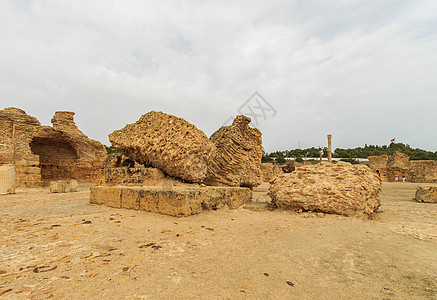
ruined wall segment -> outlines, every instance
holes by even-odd
[[[190,182],[195,182],[200,183],[205,179],[207,172],[207,168],[215,155],[216,149],[214,145],[201,130],[198,129],[193,125],[181,118],[161,112],[152,111],[142,116],[136,123],[126,125],[124,128],[115,131],[109,135],[109,139],[114,147],[136,162],[144,165],[158,168],[168,175]]]
[[[411,182],[437,182],[437,161],[429,160],[411,161],[407,155],[397,151],[390,156],[385,155],[379,156],[369,156],[369,166],[373,171],[380,170],[383,180],[394,182],[395,180],[395,175],[398,175],[399,181],[402,181],[402,176],[406,176],[406,181]]]
[[[224,126],[212,134],[210,139],[214,144],[217,150],[214,158],[208,168],[208,174],[205,183],[209,185],[216,185],[237,186],[253,188],[262,183],[264,179],[261,169],[262,147],[262,134],[258,129],[249,127],[251,119],[242,115],[238,115],[234,120],[231,126]]]
[[[35,117],[27,115],[23,110],[16,108],[7,108],[0,111],[0,164],[16,164],[16,184],[25,187],[37,187],[48,181],[55,179],[75,179],[92,183],[100,171],[102,163],[106,157],[106,150],[102,144],[87,138],[75,125],[72,112],[57,112],[52,120],[54,127],[42,126]]]

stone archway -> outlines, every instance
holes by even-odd
[[[41,173],[41,177],[42,181],[47,181],[65,179],[72,179],[77,161],[78,157],[78,153],[71,143],[66,139],[58,137],[33,137],[30,146],[32,153],[38,155],[40,159]]]

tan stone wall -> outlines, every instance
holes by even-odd
[[[261,169],[263,176],[263,178],[265,182],[269,182],[277,175],[282,173],[282,171],[281,167],[275,164],[271,163],[261,163]]]
[[[82,182],[93,183],[99,175],[106,152],[104,146],[98,142],[88,139],[75,125],[72,112],[57,112],[52,120],[54,128],[46,126],[41,126],[40,122],[34,117],[27,115],[23,110],[15,108],[7,108],[0,111],[0,164],[16,164],[16,184],[22,187],[37,187],[52,180],[64,179],[65,180],[76,179]]]
[[[410,171],[411,177],[409,180],[407,177],[407,181],[418,182],[437,182],[437,161],[428,161],[424,160],[426,161],[410,161]]]
[[[178,217],[191,215],[200,213],[202,210],[217,209],[227,207],[234,209],[242,205],[251,201],[252,193],[250,189],[237,187],[196,187],[188,188],[184,187],[180,188],[142,187],[129,187],[117,186],[113,187],[101,186],[96,187],[92,187],[90,193],[90,203],[99,204],[103,204],[110,207],[132,209],[164,214]]]
[[[437,161],[431,161],[423,160],[419,161],[411,160],[404,154],[396,152],[391,156],[389,157],[385,155],[379,156],[369,156],[369,166],[373,171],[380,170],[383,180],[392,182],[395,181],[395,175],[398,175],[399,181],[402,181],[402,176],[406,176],[406,182],[437,182]]]

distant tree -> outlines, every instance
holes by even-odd
[[[286,162],[286,159],[282,157],[277,157],[275,161],[280,164],[282,164]]]

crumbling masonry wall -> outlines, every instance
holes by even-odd
[[[385,155],[379,156],[372,156],[368,157],[369,161],[369,166],[373,171],[379,170],[384,181],[394,181],[395,175],[398,175],[400,181],[402,181],[402,176],[406,176],[406,181],[411,182],[437,182],[437,161],[428,160],[410,161],[408,156],[399,152],[396,152],[390,156]]]
[[[28,115],[23,110],[16,108],[7,108],[0,111],[0,164],[16,164],[17,186],[30,187],[36,187],[53,180],[67,180],[74,179],[84,182],[93,182],[101,172],[101,166],[106,156],[106,150],[101,143],[91,140],[80,131],[74,123],[74,112],[56,112],[52,120],[53,127],[42,126],[36,118]]]

